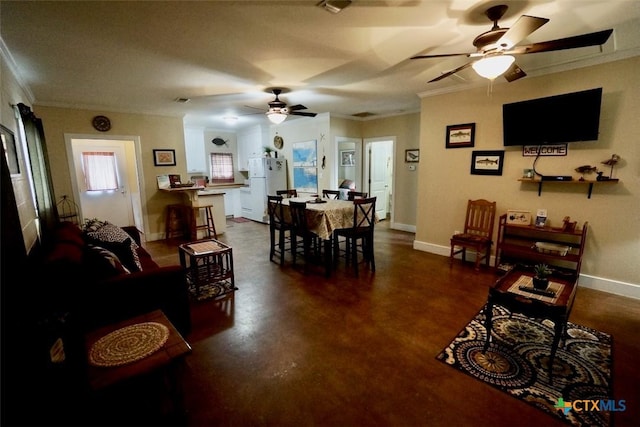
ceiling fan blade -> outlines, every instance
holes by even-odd
[[[465,56],[469,56],[472,54],[466,53],[453,53],[451,54],[445,54],[425,55],[419,55],[411,57],[410,59],[419,59],[438,58],[445,57],[460,56],[464,55]]]
[[[543,25],[547,23],[550,19],[530,16],[526,15],[522,15],[511,28],[509,28],[505,34],[498,40],[496,44],[506,49],[509,49],[517,44]]]
[[[427,82],[428,83],[435,82],[447,77],[460,71],[471,66],[472,62],[467,62],[466,64],[444,73],[437,77]]]
[[[259,110],[264,111],[264,108],[250,106],[248,105],[244,105],[245,108],[249,108]]]
[[[503,75],[505,79],[509,82],[511,82],[524,77],[526,76],[526,73],[514,62],[510,67]]]
[[[608,39],[614,30],[612,29],[602,31],[564,38],[527,45],[519,46],[512,50],[512,54],[524,54],[562,50],[575,48],[592,46],[604,44]]]
[[[295,115],[309,117],[314,117],[318,114],[317,113],[307,112],[296,111],[293,111],[289,112],[289,115]]]
[[[296,105],[295,105],[288,107],[289,111],[304,110],[305,110],[308,108],[303,105],[299,104]]]

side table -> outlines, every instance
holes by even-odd
[[[554,334],[549,361],[549,379],[552,380],[553,362],[560,340],[566,332],[566,326],[575,298],[577,287],[577,277],[550,277],[550,289],[556,290],[555,295],[551,296],[540,295],[521,290],[521,284],[530,285],[534,273],[521,268],[516,268],[497,280],[495,284],[489,288],[489,293],[485,311],[486,317],[486,330],[487,335],[484,350],[488,349],[491,337],[493,310],[494,305],[500,305],[512,312],[517,312],[529,317],[537,319],[541,318],[551,320],[554,324]]]
[[[179,245],[179,251],[180,263],[185,272],[187,283],[190,291],[198,300],[221,297],[236,290],[233,265],[233,255],[232,248],[226,244],[214,239],[205,239]]]
[[[89,362],[87,366],[87,379],[91,390],[97,392],[105,390],[117,385],[126,384],[130,379],[143,378],[155,372],[161,373],[163,377],[163,382],[166,386],[169,399],[166,403],[169,408],[163,407],[163,416],[169,415],[180,416],[184,413],[183,392],[179,376],[179,371],[182,367],[182,362],[185,356],[191,352],[191,347],[188,343],[175,328],[162,311],[157,310],[152,312],[101,328],[90,333],[85,338],[85,348],[88,356],[93,346],[102,338],[113,332],[129,326],[150,322],[158,323],[165,326],[168,330],[168,337],[163,345],[158,350],[139,360],[132,362],[114,366],[95,366]],[[147,392],[152,393],[153,389]]]

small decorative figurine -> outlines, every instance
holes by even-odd
[[[599,174],[598,180],[606,180],[613,179],[613,169],[615,164],[617,164],[620,159],[620,156],[616,154],[612,154],[611,158],[601,162],[603,164],[611,166],[610,172],[610,176],[608,177],[603,177]]]
[[[582,174],[581,178],[578,180],[583,181],[585,180],[584,176],[586,172],[586,174],[597,172],[597,170],[596,166],[587,165],[583,165],[576,168],[575,167],[575,171]]]

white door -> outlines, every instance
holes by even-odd
[[[72,139],[71,145],[74,173],[80,210],[83,220],[94,218],[105,220],[119,226],[136,225],[141,229],[134,219],[130,174],[135,170],[135,160],[132,165],[128,158],[126,144],[134,141],[109,140]],[[119,188],[115,190],[105,191],[87,191],[82,159],[82,152],[103,152],[114,153],[117,167],[118,184]]]
[[[376,206],[376,212],[380,220],[385,220],[391,208],[392,181],[393,173],[393,162],[394,164],[393,152],[394,142],[391,140],[381,140],[379,141],[371,141],[366,144],[368,156],[367,168],[368,174],[368,191],[370,197],[377,197]]]

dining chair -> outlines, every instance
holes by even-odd
[[[276,195],[281,196],[288,198],[296,198],[298,197],[297,190],[295,189],[288,189],[284,190],[278,190],[276,191]]]
[[[301,250],[304,261],[304,271],[306,275],[310,265],[322,261],[322,251],[323,245],[318,236],[309,229],[306,208],[307,202],[302,202],[290,201],[289,206],[291,214],[293,226],[293,231],[292,235],[293,239],[291,243],[293,262],[295,266],[298,254]]]
[[[322,192],[323,198],[334,199],[339,199],[340,193],[340,191],[338,190],[323,189]]]
[[[339,229],[334,230],[333,248],[334,256],[334,264],[336,267],[341,254],[339,237],[345,237],[345,250],[346,266],[351,265],[354,269],[355,276],[358,277],[359,267],[358,254],[362,253],[364,263],[369,266],[372,272],[375,272],[374,244],[375,210],[377,197],[369,198],[357,198],[353,200],[353,220],[352,227]]]
[[[492,202],[484,199],[468,200],[464,230],[462,233],[454,234],[450,240],[451,247],[450,254],[450,263],[451,265],[456,254],[462,253],[462,261],[466,262],[466,249],[473,249],[476,253],[475,266],[475,270],[479,270],[480,263],[483,259],[488,267],[489,264],[492,245],[492,239],[496,207],[496,201]]]
[[[368,197],[368,193],[366,192],[360,192],[351,190],[351,191],[348,192],[347,195],[349,201],[353,201],[355,199],[362,198],[366,198]]]
[[[284,264],[287,241],[291,249],[292,242],[295,242],[293,223],[286,220],[282,203],[283,197],[267,195],[270,238],[270,252],[269,257],[272,262],[275,255],[279,255],[280,266]],[[276,232],[278,236],[276,241]]]

